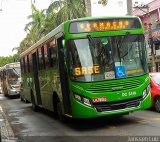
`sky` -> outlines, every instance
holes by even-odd
[[[26,34],[24,30],[25,26],[29,21],[30,20],[26,18],[32,13],[31,8],[31,1],[35,2],[36,7],[39,9],[46,9],[52,1],[53,0],[0,0],[0,9],[2,9],[2,11],[0,11],[0,56],[7,56],[12,55],[16,53],[16,51],[12,52],[12,49],[19,46],[20,42],[25,38]],[[104,7],[98,4],[98,0],[92,0],[92,16],[97,16],[112,15],[110,16],[117,15],[125,15],[127,10],[126,5],[126,0],[108,0],[108,4]],[[137,0],[140,4],[142,2],[147,3],[153,0]],[[136,1],[136,0],[133,0],[133,4]]]

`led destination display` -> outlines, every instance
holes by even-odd
[[[83,21],[73,22],[70,24],[70,28],[69,32],[72,33],[78,33],[89,32],[100,31],[117,30],[127,30],[132,29],[141,28],[141,25],[138,19],[136,18],[125,19],[123,18],[119,18],[117,19],[101,19],[95,20]]]

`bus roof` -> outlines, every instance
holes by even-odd
[[[114,19],[118,18],[116,19],[121,18],[136,18],[141,19],[137,16],[133,16],[128,15],[124,16],[103,16],[89,17],[84,17],[70,20],[67,20],[71,22],[76,21],[82,21],[87,20],[100,19]]]
[[[20,57],[22,57],[28,53],[33,50],[37,47],[39,46],[50,39],[51,38],[53,37],[53,34],[56,38],[56,35],[61,34],[62,34],[62,33],[64,30],[64,23],[63,23],[54,29],[52,31],[42,38],[37,42],[34,44],[29,48],[22,53],[21,52]]]
[[[9,63],[5,65],[4,65],[3,69],[11,68],[20,67],[20,62],[11,62],[13,63]]]

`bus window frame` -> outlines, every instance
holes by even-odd
[[[29,56],[29,64],[30,72],[33,72],[32,59],[32,53],[29,53],[28,58]]]
[[[23,68],[24,66],[23,73],[25,74],[26,73],[25,62],[25,57],[23,57]]]
[[[43,47],[44,47],[44,57],[45,69],[48,69],[49,68],[49,64],[48,51],[48,47],[46,42]]]
[[[49,40],[48,45],[49,54],[48,52],[49,56],[49,63],[50,61],[49,65],[50,63],[50,68],[55,68],[57,65],[57,60],[58,62],[57,55],[58,57],[57,53],[58,55],[57,50],[57,46],[56,39],[57,38],[53,37]],[[55,44],[52,46],[50,44],[53,40]],[[54,56],[55,54],[55,58],[51,56]]]

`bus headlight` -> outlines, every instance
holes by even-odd
[[[10,89],[13,89],[12,85],[8,85]]]
[[[83,103],[88,106],[91,106],[90,100],[87,98],[83,98]]]
[[[80,101],[81,103],[82,99],[81,96],[76,94],[74,96],[76,100]]]
[[[74,98],[78,101],[88,106],[92,106],[90,100],[88,98],[80,96],[81,95],[74,94]]]
[[[142,94],[142,95],[143,100],[150,91],[150,83],[144,90]]]
[[[145,89],[142,94],[142,98],[144,99],[147,94],[147,89]]]
[[[147,92],[150,92],[151,87],[150,84],[147,86]]]

